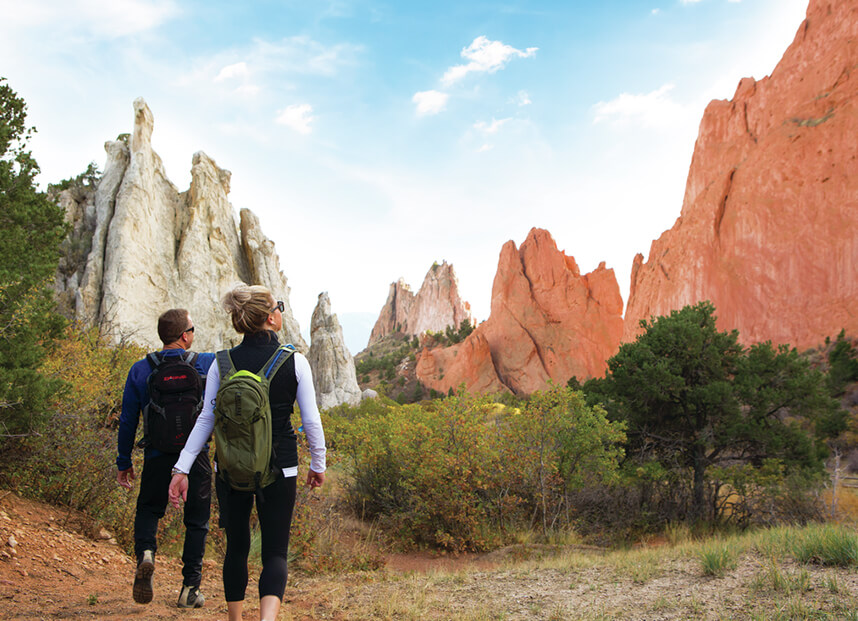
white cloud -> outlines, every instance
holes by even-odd
[[[504,68],[507,63],[515,57],[526,58],[534,56],[538,48],[532,47],[522,51],[498,41],[490,41],[486,36],[479,36],[467,47],[461,51],[461,56],[470,62],[464,65],[457,65],[449,68],[442,78],[442,83],[448,86],[460,80],[470,73],[475,72],[484,72],[493,73]]]
[[[529,95],[526,91],[522,90],[518,92],[515,101],[519,107],[530,105],[532,102]]]
[[[651,10],[651,14],[653,15],[657,15],[660,13],[660,9],[659,8],[655,8]]]
[[[445,108],[449,95],[445,93],[433,90],[414,93],[412,100],[416,105],[416,112],[418,116],[425,116],[438,114]]]
[[[680,0],[682,5],[689,4],[695,4],[700,2],[702,0]]]
[[[328,46],[320,43],[306,36],[293,36],[274,42],[256,39],[250,53],[254,66],[258,63],[263,71],[286,71],[298,73],[321,75],[335,75],[341,67],[354,64],[356,56],[363,50],[362,46],[344,43]]]
[[[306,36],[293,36],[274,41],[255,39],[245,45],[226,48],[213,56],[200,57],[192,69],[184,73],[179,82],[185,85],[191,85],[197,82],[227,82],[231,80],[252,80],[264,86],[274,84],[281,89],[289,76],[311,75],[336,76],[343,67],[353,66],[363,47],[349,44],[324,45]]]
[[[17,0],[0,0],[0,12],[4,17],[4,28],[17,28],[38,25],[54,24],[71,31],[90,33],[106,38],[117,38],[143,32],[156,27],[181,13],[175,0],[44,0],[40,2],[21,2]]]
[[[247,64],[246,62],[237,62],[223,67],[214,79],[215,82],[219,82],[236,78],[246,78],[249,74]]]
[[[635,124],[646,127],[663,127],[673,125],[679,118],[683,118],[689,113],[686,109],[668,96],[674,85],[666,84],[657,90],[646,94],[635,94],[623,93],[613,100],[606,102],[599,102],[593,106],[594,117],[593,123],[607,122],[620,126],[631,124]]]
[[[498,120],[493,118],[490,125],[483,121],[478,122],[474,124],[474,128],[485,134],[490,135],[496,134],[499,131],[500,127],[511,120],[511,118],[507,118]]]
[[[316,119],[311,115],[313,110],[311,104],[293,104],[278,112],[276,119],[277,123],[288,127],[301,134],[308,134],[312,132],[311,123]]]

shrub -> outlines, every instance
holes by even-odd
[[[512,408],[503,421],[504,444],[504,464],[511,468],[509,479],[517,482],[516,494],[534,508],[532,527],[538,525],[544,534],[559,524],[569,524],[573,515],[568,494],[592,484],[617,482],[617,461],[624,454],[620,446],[625,440],[624,423],[608,423],[603,409],[599,406],[587,407],[580,393],[564,388],[553,386],[546,391],[534,393],[522,408]]]
[[[568,494],[584,485],[616,479],[616,461],[621,452],[617,445],[624,440],[621,425],[608,423],[601,408],[588,408],[578,394],[559,387],[534,396],[524,409],[505,408],[486,397],[474,397],[462,391],[454,396],[421,405],[392,405],[358,414],[341,410],[330,435],[350,476],[346,491],[350,505],[362,517],[382,520],[403,540],[455,550],[483,550],[503,542],[517,529],[539,528],[544,534],[570,527],[574,516]]]
[[[773,525],[781,523],[794,523],[803,524],[822,518],[823,508],[819,496],[809,492],[820,487],[824,474],[806,470],[790,470],[782,461],[775,459],[766,459],[757,467],[747,464],[736,464],[726,467],[712,469],[709,494],[715,507],[715,512],[724,524],[732,524],[742,527],[750,525]]]
[[[845,331],[841,331],[828,355],[829,367],[827,379],[828,386],[833,396],[839,396],[844,393],[846,385],[852,382],[858,381],[858,356],[850,341],[845,336]]]
[[[48,378],[64,380],[68,389],[56,395],[55,413],[42,434],[25,439],[20,448],[29,457],[4,465],[3,482],[27,495],[82,511],[114,532],[121,543],[129,546],[132,536],[134,503],[128,492],[116,486],[116,425],[121,407],[121,397],[127,371],[146,352],[132,344],[123,344],[118,347],[108,346],[106,338],[95,328],[86,329],[79,325],[71,325],[66,329],[64,338],[50,351],[41,371]],[[142,455],[136,455],[135,471],[140,471]]]

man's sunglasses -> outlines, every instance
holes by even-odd
[[[191,326],[191,327],[183,331],[184,332],[192,332],[192,334],[195,330],[195,326]]]
[[[274,311],[279,309],[281,313],[285,311],[285,305],[283,301],[277,301],[275,307],[271,309],[270,313],[273,313]]]

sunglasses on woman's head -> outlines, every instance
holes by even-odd
[[[271,309],[270,313],[272,313],[276,310],[280,310],[281,314],[285,309],[285,305],[283,301],[277,301],[275,307]]]

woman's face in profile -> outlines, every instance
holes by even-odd
[[[271,300],[270,305],[273,309],[270,314],[268,319],[273,330],[279,332],[282,327],[282,313],[280,310],[278,302]]]

